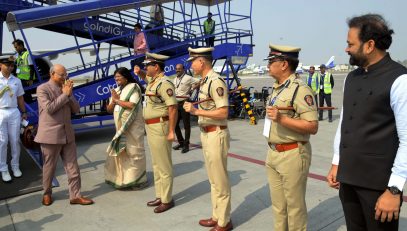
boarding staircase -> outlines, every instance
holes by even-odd
[[[74,94],[84,109],[88,105],[99,103],[99,107],[93,105],[92,110],[82,110],[83,112],[74,123],[109,120],[111,116],[103,117],[103,100],[107,99],[110,94],[108,90],[115,84],[111,74],[111,70],[129,62],[137,57],[132,54],[133,33],[133,26],[137,22],[145,26],[151,22],[150,13],[144,8],[153,4],[162,4],[163,11],[170,12],[172,17],[165,17],[164,25],[145,30],[148,46],[151,52],[168,55],[172,58],[166,62],[166,75],[174,74],[176,63],[183,63],[188,66],[185,61],[187,57],[187,47],[193,47],[204,46],[204,41],[206,37],[203,33],[201,24],[207,17],[200,17],[194,0],[191,1],[191,11],[187,13],[185,1],[155,0],[118,0],[112,1],[90,0],[83,1],[65,0],[0,0],[2,15],[8,10],[18,10],[8,14],[6,19],[9,29],[13,32],[19,30],[23,36],[26,46],[30,52],[30,40],[24,32],[26,28],[34,27],[71,36],[75,39],[77,45],[39,54],[30,53],[37,60],[69,52],[78,52],[80,64],[68,67],[69,77],[73,78],[87,74],[93,73],[93,79],[88,83],[74,88]],[[224,67],[231,74],[238,71],[239,67],[247,62],[247,58],[252,54],[251,30],[238,30],[227,27],[232,23],[250,18],[250,16],[235,15],[226,11],[228,7],[225,2],[223,14],[218,10],[219,23],[216,30],[216,47],[213,60],[226,60]],[[47,72],[40,73],[36,68],[39,81],[26,90],[32,90],[48,78]],[[31,112],[30,122],[36,123],[36,101],[29,105]],[[84,49],[93,49],[95,57],[91,62],[82,55]],[[124,47],[124,52],[112,55],[113,48]],[[227,80],[230,88],[235,80],[228,75]],[[103,56],[100,47],[106,47],[107,55]],[[242,38],[249,38],[249,42],[243,43]],[[227,65],[233,63],[232,57],[237,65]],[[174,16],[178,13],[178,19]]]
[[[77,124],[87,124],[80,127],[76,130],[84,130],[107,126],[105,122],[113,118],[105,112],[106,101],[110,96],[110,89],[115,87],[115,82],[111,74],[112,70],[120,66],[126,66],[130,68],[130,61],[140,57],[134,55],[132,51],[134,33],[133,28],[135,23],[139,23],[144,27],[151,27],[144,30],[150,52],[170,55],[170,59],[166,61],[165,71],[168,76],[174,74],[176,64],[182,63],[188,68],[190,64],[186,60],[188,56],[187,48],[205,46],[204,40],[208,37],[203,34],[201,22],[205,21],[207,9],[211,9],[216,24],[215,37],[214,65],[223,62],[222,72],[226,74],[225,79],[230,89],[239,87],[240,83],[236,73],[244,65],[253,52],[251,16],[252,1],[247,1],[250,5],[249,15],[243,15],[231,12],[230,1],[224,0],[113,0],[0,0],[0,17],[1,33],[3,29],[3,21],[7,21],[7,27],[16,39],[15,32],[19,31],[33,60],[38,80],[34,85],[25,89],[26,92],[34,91],[37,86],[49,78],[48,72],[44,66],[44,61],[65,53],[77,52],[77,63],[67,67],[69,77],[73,79],[86,75],[93,75],[92,80],[87,83],[74,87],[74,95],[81,106],[81,113],[72,117],[72,123]],[[75,40],[75,45],[67,47],[61,42],[61,48],[40,53],[32,51],[31,47],[34,41],[25,30],[32,27],[67,35]],[[152,27],[151,11],[145,8],[159,3],[165,13],[164,22]],[[29,119],[31,124],[36,124],[38,120],[38,106],[36,100],[26,105],[30,115]],[[29,152],[41,166],[41,155],[39,151],[30,148]],[[93,54],[90,59],[85,56],[85,50],[91,50]],[[44,37],[42,47],[48,42],[56,42]],[[246,110],[251,113],[250,105],[245,105]],[[203,16],[200,16],[200,11],[204,11]],[[251,122],[256,123],[253,116]],[[199,5],[208,2],[205,6]]]

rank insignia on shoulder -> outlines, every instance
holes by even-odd
[[[173,96],[173,90],[170,88],[166,90],[166,92],[168,96]]]
[[[310,95],[306,95],[304,98],[304,99],[307,104],[307,105],[311,106],[314,105],[313,97]]]
[[[218,87],[216,90],[216,91],[219,96],[223,96],[224,94],[224,89],[222,87]]]

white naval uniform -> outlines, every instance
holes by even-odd
[[[17,101],[17,97],[24,95],[24,91],[22,85],[21,80],[11,74],[7,80],[0,71],[0,91],[8,85],[12,92],[6,91],[0,99],[0,172],[8,171],[7,158],[7,145],[10,141],[11,153],[12,157],[11,164],[12,169],[19,168],[20,147],[19,140],[21,117],[20,111],[18,109]]]

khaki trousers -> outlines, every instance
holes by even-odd
[[[156,198],[161,198],[162,203],[168,203],[172,201],[173,175],[171,149],[172,142],[167,141],[167,137],[169,128],[168,125],[168,121],[161,121],[163,122],[152,124],[146,125],[146,129],[148,142],[151,153],[154,179]]]
[[[229,143],[230,137],[228,129],[220,130],[219,127],[217,131],[206,133],[201,131],[201,139],[206,168],[211,188],[212,214],[212,219],[218,221],[218,225],[222,227],[226,226],[230,220],[231,200],[231,187],[229,183],[229,178],[227,170],[227,156],[230,145]]]
[[[307,178],[311,161],[311,147],[309,143],[303,144],[299,142],[299,147],[285,152],[279,152],[269,149],[266,161],[266,166],[271,197],[275,231],[293,231],[306,230],[307,226],[307,211],[305,198]]]
[[[52,195],[52,180],[54,176],[59,156],[61,156],[63,163],[65,171],[68,177],[69,195],[70,200],[81,197],[80,191],[81,185],[80,170],[77,161],[77,157],[76,146],[75,141],[67,144],[40,144],[41,149],[43,157],[43,183],[44,195]]]

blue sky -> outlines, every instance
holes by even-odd
[[[344,51],[346,44],[347,29],[346,18],[367,13],[378,13],[383,15],[395,32],[390,50],[391,56],[396,60],[407,60],[407,0],[298,0],[293,1],[259,0],[253,0],[253,14],[252,18],[254,33],[254,55],[248,63],[255,63],[259,65],[266,65],[262,60],[268,53],[268,45],[271,41],[276,44],[291,45],[301,47],[300,60],[304,65],[325,63],[333,54],[336,58],[335,64],[348,63],[348,56]],[[31,46],[35,49],[54,49],[58,48],[59,43],[50,43],[48,39],[54,39],[54,41],[63,41],[67,44],[74,44],[74,40],[56,35],[49,37],[41,30],[30,29],[25,32],[36,42]],[[232,0],[233,13],[248,14],[250,0]],[[4,34],[3,51],[11,51],[11,38],[5,25]],[[206,13],[207,8],[200,8]],[[215,11],[213,6],[211,12]]]
[[[253,62],[260,64],[261,58],[267,54],[268,46],[270,42],[301,47],[300,60],[306,64],[314,64],[325,63],[333,54],[335,57],[335,63],[348,63],[348,56],[344,51],[346,44],[347,32],[348,28],[345,19],[355,16],[368,13],[378,13],[385,17],[391,27],[395,32],[392,45],[389,51],[393,59],[398,60],[403,60],[407,59],[407,1],[403,0],[303,0],[287,1],[265,0],[253,0],[253,14],[254,40],[255,46]],[[243,7],[247,4],[245,0],[237,0],[235,1]]]

